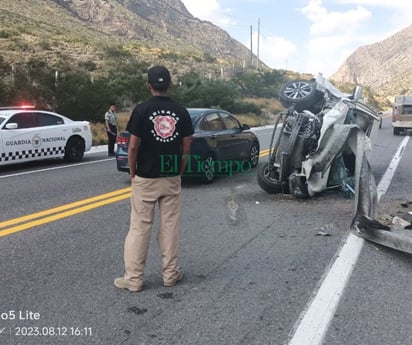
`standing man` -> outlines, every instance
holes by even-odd
[[[115,156],[114,147],[116,141],[117,133],[117,122],[116,105],[112,103],[110,106],[109,110],[105,113],[105,124],[106,130],[108,137],[108,156]]]
[[[119,288],[137,292],[143,290],[143,282],[144,270],[154,218],[155,206],[158,202],[160,215],[160,228],[157,235],[157,240],[162,260],[162,272],[164,286],[173,286],[184,277],[180,269],[178,253],[181,199],[181,175],[186,168],[188,156],[190,152],[191,137],[194,132],[192,122],[188,111],[169,97],[168,92],[171,82],[169,70],[163,66],[154,66],[148,70],[148,80],[146,84],[151,93],[152,97],[145,102],[138,104],[134,109],[128,122],[127,129],[130,133],[128,153],[131,183],[132,187],[130,227],[125,240],[124,253],[125,272],[123,277],[114,279],[114,285]]]

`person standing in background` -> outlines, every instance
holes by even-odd
[[[109,109],[105,114],[105,126],[108,137],[108,156],[113,156],[115,155],[114,148],[117,136],[117,122],[116,105],[112,103]]]

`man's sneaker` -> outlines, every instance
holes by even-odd
[[[143,283],[138,284],[134,284],[128,281],[122,277],[118,278],[117,277],[114,281],[114,285],[118,288],[122,289],[126,289],[132,292],[136,292],[144,290],[143,289]]]
[[[173,280],[168,282],[164,282],[164,286],[167,287],[171,287],[175,286],[178,282],[182,280],[184,275],[183,276],[183,272],[179,271],[177,277]]]

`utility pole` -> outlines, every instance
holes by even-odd
[[[14,63],[12,63],[11,66],[11,76],[12,84],[14,87],[15,83],[15,80],[16,68]]]
[[[259,53],[260,37],[260,18],[258,18],[258,29],[257,46],[257,69],[259,69]]]
[[[253,28],[251,24],[250,27],[250,44],[251,60],[251,66],[253,66]]]

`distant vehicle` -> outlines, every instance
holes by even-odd
[[[84,152],[90,150],[92,143],[92,136],[89,121],[74,121],[62,115],[53,112],[34,109],[32,106],[22,106],[20,107],[0,107],[0,166],[5,165],[54,158],[63,158],[69,162],[75,162],[79,161],[83,158]]]
[[[380,119],[376,112],[361,102],[361,87],[356,87],[352,94],[343,93],[336,88],[326,79],[319,75],[316,79],[308,80],[299,79],[287,83],[280,89],[279,96],[281,103],[287,110],[279,115],[271,140],[268,163],[261,165],[257,173],[257,181],[261,188],[270,193],[289,193],[299,197],[311,197],[318,193],[330,188],[341,188],[353,194],[355,189],[356,157],[357,153],[370,151],[375,137],[379,128]]]
[[[241,125],[234,115],[225,110],[204,108],[189,108],[188,110],[192,120],[195,131],[192,143],[189,164],[184,176],[197,178],[206,183],[211,183],[217,175],[229,175],[233,172],[244,171],[248,170],[257,166],[259,158],[260,146],[257,136],[251,131],[249,125]],[[129,172],[128,159],[128,145],[130,133],[126,131],[122,131],[118,136],[116,156],[117,166],[118,171]]]
[[[412,96],[402,95],[404,96],[396,96],[392,114],[392,120],[393,134],[398,136],[401,132],[408,131],[412,131]]]

